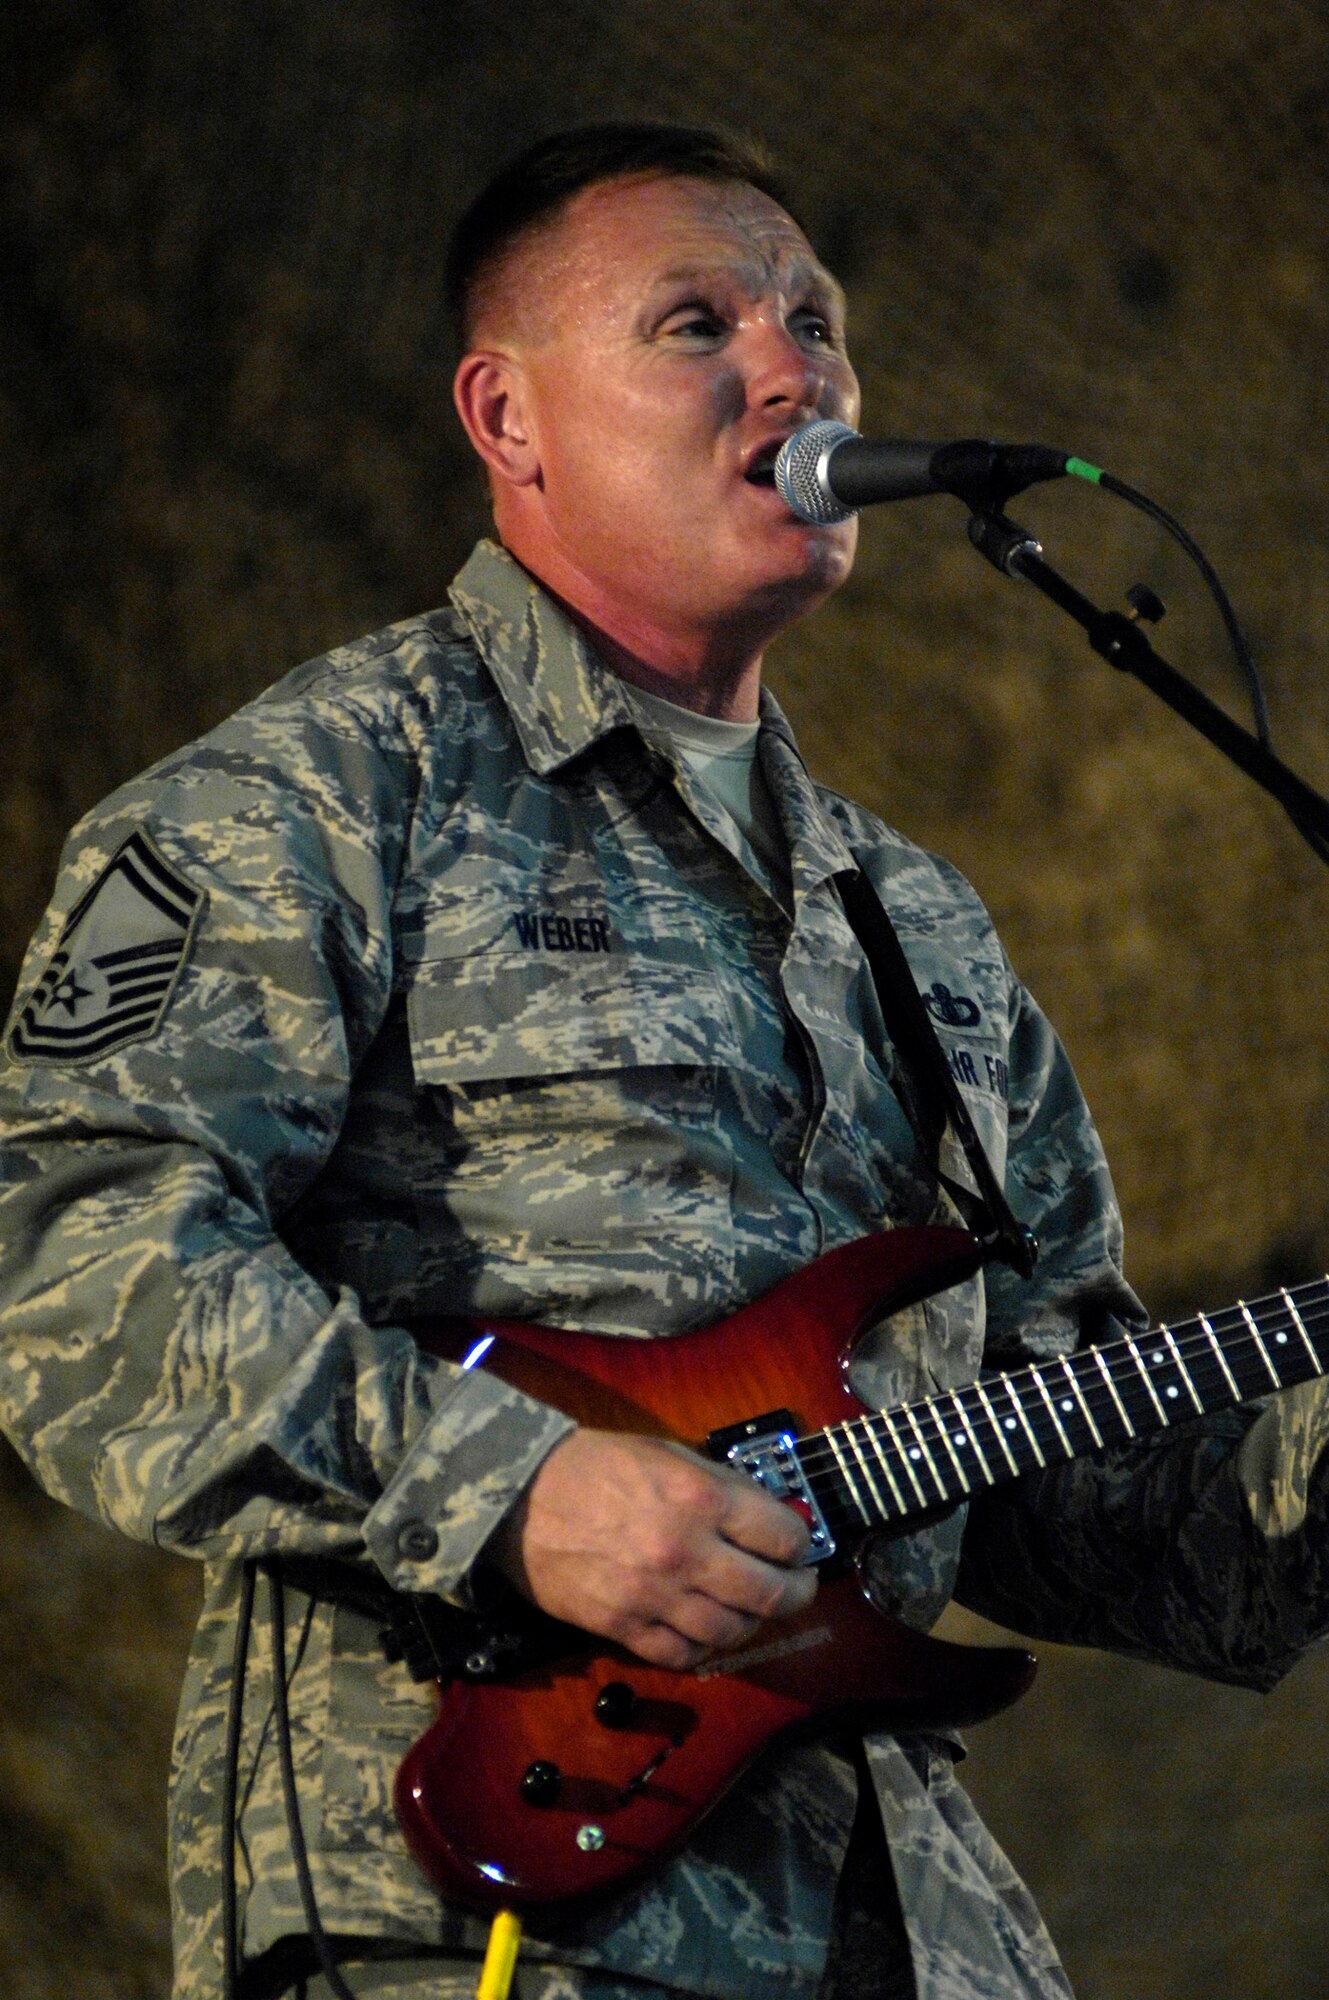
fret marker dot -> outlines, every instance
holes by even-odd
[[[962,1448],[966,1442],[964,1434],[960,1432],[953,1433],[953,1441],[955,1445]]]
[[[1062,1400],[1060,1406],[1064,1412],[1071,1412],[1074,1408],[1074,1403],[1069,1397]]]
[[[1179,1391],[1176,1385],[1168,1385],[1166,1389],[1167,1396],[1172,1399],[1176,1399],[1179,1395]]]
[[[1017,1420],[1013,1417],[1007,1417],[1005,1420],[1005,1428],[1009,1431],[1015,1431],[1017,1428]]]
[[[922,1456],[922,1452],[919,1447],[915,1446],[910,1448],[909,1457],[915,1461],[921,1460]]]
[[[1162,1351],[1156,1350],[1150,1357],[1152,1365],[1158,1366],[1162,1365],[1164,1358]]]
[[[1276,1334],[1276,1340],[1278,1344],[1286,1344],[1288,1339],[1287,1332],[1281,1331]]]

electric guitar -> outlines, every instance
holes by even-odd
[[[963,1229],[885,1231],[830,1252],[714,1327],[646,1342],[496,1320],[469,1323],[463,1339],[418,1325],[421,1344],[483,1368],[587,1424],[683,1442],[727,1459],[804,1515],[822,1584],[810,1608],[690,1673],[655,1668],[607,1642],[525,1607],[515,1617],[471,1618],[436,1604],[444,1623],[421,1633],[425,1675],[438,1678],[438,1716],[400,1765],[395,1808],[411,1851],[436,1886],[481,1906],[549,1904],[610,1893],[642,1875],[679,1844],[753,1760],[778,1738],[843,1726],[909,1728],[977,1722],[1017,1699],[1032,1679],[1036,1662],[1021,1649],[964,1647],[929,1638],[888,1617],[872,1603],[863,1552],[873,1534],[904,1531],[1002,1481],[1323,1375],[1329,1365],[1329,1279],[880,1411],[866,1409],[849,1388],[848,1367],[857,1335],[889,1312],[970,1276],[984,1252]]]

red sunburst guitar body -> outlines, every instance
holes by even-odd
[[[538,1905],[605,1894],[641,1875],[679,1845],[731,1784],[777,1738],[850,1724],[912,1727],[979,1720],[1014,1700],[1031,1681],[1035,1662],[1023,1651],[960,1648],[913,1632],[874,1608],[853,1557],[866,1537],[861,1528],[837,1533],[838,1551],[810,1608],[795,1619],[764,1628],[753,1643],[691,1674],[657,1669],[588,1634],[547,1664],[440,1682],[438,1718],[404,1760],[397,1783],[397,1811],[409,1846],[425,1872],[444,1890],[480,1904]],[[566,1332],[519,1322],[475,1322],[462,1345],[494,1336],[479,1365],[586,1424],[675,1440],[700,1449],[716,1431],[755,1430],[771,1411],[799,1438],[864,1415],[848,1384],[847,1364],[860,1331],[889,1311],[968,1277],[981,1260],[977,1242],[963,1231],[914,1229],[882,1233],[830,1253],[719,1325],[650,1342]],[[459,1343],[417,1328],[422,1342],[457,1357]]]

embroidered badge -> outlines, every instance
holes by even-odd
[[[980,1008],[971,998],[954,993],[938,980],[921,995],[929,1012],[937,1021],[950,1026],[972,1026],[980,1020]]]
[[[99,1057],[156,1032],[179,976],[204,898],[167,860],[145,833],[138,830],[127,839],[69,915],[52,958],[10,1035],[10,1053],[16,1061],[55,1060],[67,1062]]]

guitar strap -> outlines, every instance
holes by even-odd
[[[835,879],[845,912],[872,974],[884,1022],[898,1058],[894,1083],[904,1108],[929,1157],[938,1161],[940,1142],[948,1121],[964,1152],[982,1197],[976,1206],[973,1194],[936,1169],[942,1182],[987,1250],[1027,1278],[1032,1274],[1039,1250],[1035,1234],[1016,1220],[980,1139],[886,908],[861,864],[853,871],[843,871]]]

